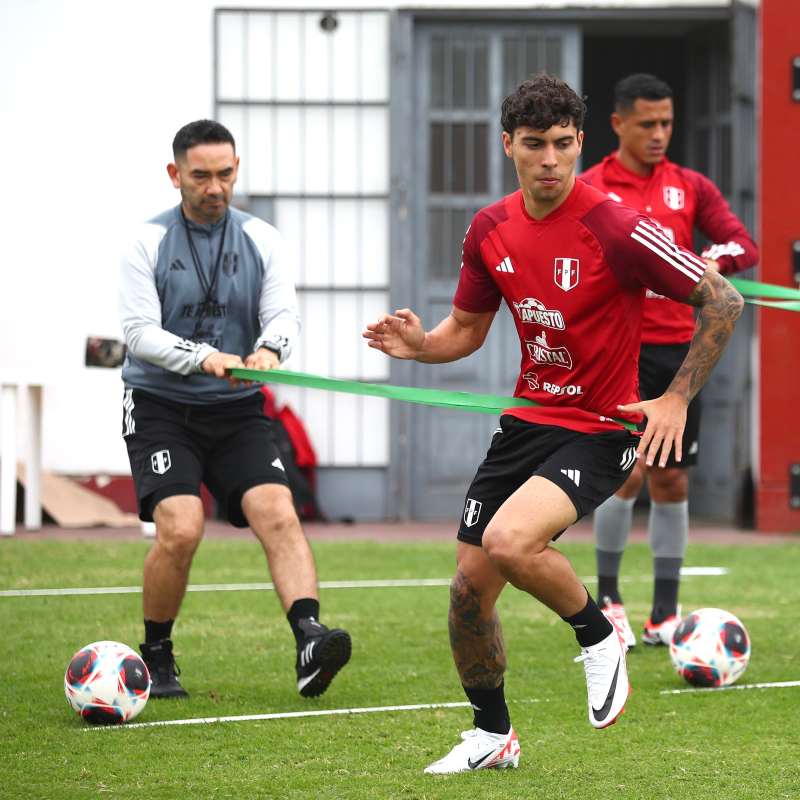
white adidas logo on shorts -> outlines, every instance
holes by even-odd
[[[632,467],[636,460],[636,448],[633,446],[629,446],[623,453],[620,463],[620,467],[623,471],[627,471]]]

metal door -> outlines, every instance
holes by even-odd
[[[752,7],[737,2],[732,4],[730,23],[696,33],[689,42],[690,73],[687,122],[689,130],[687,164],[713,180],[750,231],[755,236],[755,132],[756,14]],[[697,468],[692,471],[690,500],[692,512],[726,521],[745,521],[752,514],[751,453],[751,350],[754,327],[753,307],[748,307],[736,327],[732,339],[703,392],[703,417]]]
[[[580,72],[579,36],[576,28],[526,24],[424,24],[416,26],[414,40],[414,100],[413,129],[407,132],[414,142],[410,197],[413,213],[409,270],[413,272],[414,307],[428,329],[448,314],[458,277],[463,237],[475,211],[518,188],[513,165],[504,155],[501,142],[500,109],[502,99],[524,78],[542,70],[561,76],[577,89]],[[498,419],[486,415],[416,407],[409,414],[408,472],[410,517],[418,519],[457,518],[468,484],[485,453]],[[412,366],[411,374],[414,385],[511,395],[515,386],[520,359],[518,339],[508,310],[501,306],[484,347],[470,357],[449,364]]]

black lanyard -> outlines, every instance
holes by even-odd
[[[210,282],[206,277],[201,265],[200,259],[193,241],[188,221],[181,205],[181,215],[187,238],[192,259],[198,280],[205,296],[204,300],[199,310],[193,332],[190,338],[195,341],[199,333],[204,320],[210,309],[211,304],[216,302],[215,291],[223,255],[228,218],[228,213],[226,209],[220,243]]]

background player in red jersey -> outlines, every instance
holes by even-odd
[[[637,449],[649,463],[664,463],[674,446],[680,452],[686,409],[719,357],[743,305],[738,292],[691,253],[673,244],[645,217],[575,179],[575,166],[582,147],[585,104],[565,82],[544,74],[521,84],[502,104],[503,148],[515,166],[521,189],[476,214],[464,240],[462,268],[450,315],[428,332],[411,309],[401,309],[365,326],[369,345],[393,357],[437,364],[462,358],[480,348],[503,299],[514,318],[520,342],[521,366],[515,394],[539,405],[507,410],[469,489],[458,534],[456,573],[451,585],[449,627],[452,652],[464,690],[474,709],[474,726],[446,756],[428,766],[425,772],[441,774],[518,765],[520,748],[504,697],[505,649],[495,602],[508,582],[538,599],[573,626],[587,683],[589,722],[598,729],[612,724],[623,711],[629,689],[622,638],[589,595],[565,557],[550,542],[613,493],[629,475],[637,456],[636,437],[613,417],[634,421],[649,417]],[[689,353],[663,396],[638,403],[635,366],[641,335],[641,317],[645,288],[702,307]]]
[[[670,86],[650,74],[633,74],[619,81],[615,88],[615,109],[610,122],[619,139],[619,149],[581,175],[582,179],[618,201],[648,215],[675,244],[691,249],[695,227],[712,243],[701,254],[709,267],[726,275],[753,266],[759,257],[756,246],[715,185],[699,173],[671,162],[665,157],[673,130],[673,101]],[[636,639],[628,620],[618,586],[620,564],[631,526],[633,506],[646,478],[651,501],[648,531],[654,562],[654,587],[652,609],[642,634],[642,642],[653,645],[668,644],[679,621],[678,598],[680,572],[688,540],[688,467],[696,464],[699,448],[700,396],[690,403],[683,438],[683,457],[680,463],[672,455],[664,466],[645,467],[640,461],[622,488],[597,509],[594,516],[598,578],[598,597],[602,608],[624,632],[626,644],[634,647]],[[687,353],[695,323],[691,308],[649,291],[644,312],[639,367],[640,395],[646,399],[662,395]]]

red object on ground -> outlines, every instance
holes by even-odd
[[[317,467],[317,459],[315,451],[301,420],[288,405],[284,405],[277,414],[277,419],[282,423],[288,434],[295,451],[295,458],[297,466],[302,469]]]
[[[124,512],[138,513],[134,483],[131,476],[117,475],[119,476],[91,476],[74,479],[83,487],[111,500]],[[212,496],[205,485],[201,485],[201,498],[206,516],[211,517],[214,512],[214,501]]]
[[[264,397],[264,415],[273,419],[279,420],[286,430],[294,450],[296,465],[303,470],[309,470],[317,467],[317,456],[303,423],[290,406],[285,405],[278,409],[273,392],[266,386],[262,386],[261,391]]]

